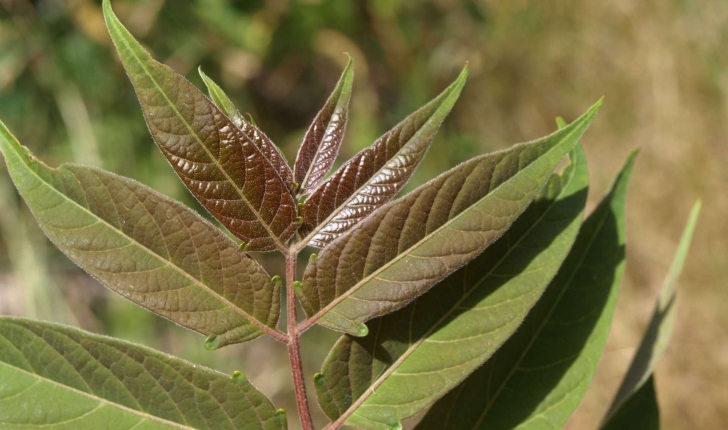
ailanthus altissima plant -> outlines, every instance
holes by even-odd
[[[625,196],[636,152],[631,154],[599,205],[583,221],[589,181],[586,160],[579,141],[600,108],[601,101],[568,126],[562,120],[555,134],[471,159],[401,197],[394,199],[412,174],[465,85],[466,69],[449,87],[330,175],[346,126],[353,79],[352,61],[304,137],[293,168],[269,138],[241,115],[219,86],[200,70],[209,98],[170,68],[155,61],[120,23],[106,0],[103,7],[108,29],[136,93],[153,138],[183,183],[227,232],[217,228],[191,209],[135,181],[97,168],[71,164],[52,169],[38,160],[0,122],[0,147],[12,179],[49,239],[74,262],[112,290],[148,310],[205,336],[204,348],[213,350],[266,335],[287,345],[302,429],[314,429],[305,388],[315,388],[320,407],[332,421],[325,429],[353,426],[368,429],[398,429],[402,421],[429,408],[416,429],[561,429],[583,398],[603,353],[625,264]],[[285,429],[288,418],[238,372],[226,375],[135,344],[41,321],[0,317],[0,429]],[[652,370],[668,342],[675,316],[675,289],[700,209],[695,205],[645,337],[604,421],[602,429],[660,428]],[[318,373],[307,380],[301,367],[301,335],[315,324],[343,333]],[[276,250],[286,258],[286,274],[270,276],[247,252]],[[301,280],[295,280],[298,255],[306,247],[316,248]],[[286,293],[287,328],[279,328],[282,293]],[[297,317],[297,302],[305,310],[305,317]],[[569,163],[555,173],[565,156]]]

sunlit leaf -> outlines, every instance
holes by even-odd
[[[481,367],[456,388],[432,406],[418,426],[418,430],[513,429],[561,429],[581,401],[592,379],[604,350],[616,303],[624,267],[625,226],[624,215],[627,188],[635,155],[632,153],[610,191],[582,226],[574,245],[558,273],[515,334]]]
[[[285,244],[298,228],[296,203],[274,165],[265,157],[260,148],[228,119],[217,107],[189,82],[170,68],[156,61],[139,44],[114,15],[108,0],[104,0],[103,8],[109,32],[138,96],[149,129],[157,144],[186,186],[207,210],[235,235],[247,244],[247,249],[256,251],[285,250]]]
[[[273,430],[286,428],[285,414],[276,411],[270,401],[239,373],[231,377],[141,346],[111,338],[94,335],[66,326],[23,319],[0,318],[0,429],[40,429],[73,430],[80,429],[117,430],[144,429]]]
[[[225,113],[228,117],[261,151],[275,168],[281,178],[292,192],[293,187],[293,174],[285,158],[275,144],[260,130],[244,118],[228,97],[218,85],[202,71],[201,66],[198,71],[209,92],[211,99],[216,106]]]
[[[613,423],[618,415],[625,416],[620,410],[626,408],[630,398],[637,395],[641,388],[652,375],[657,363],[666,349],[671,337],[676,317],[676,293],[677,281],[681,273],[690,245],[702,203],[697,202],[694,206],[682,236],[679,246],[664,283],[649,325],[633,360],[604,420],[605,427],[617,428]],[[649,396],[648,389],[641,396]],[[639,412],[639,409],[631,408],[635,412]]]
[[[601,106],[600,101],[573,124],[549,136],[530,143],[516,145],[507,150],[475,158],[460,165],[398,200],[383,206],[350,231],[327,246],[318,258],[313,258],[306,270],[298,296],[310,319],[302,325],[301,331],[314,323],[361,337],[367,333],[365,321],[403,307],[445,277],[470,261],[501,236],[540,191],[561,159],[573,148]]]
[[[348,118],[349,104],[354,76],[352,60],[349,56],[349,61],[337,85],[322,109],[317,115],[305,135],[297,156],[294,167],[295,180],[300,184],[300,194],[309,194],[321,181],[329,171],[335,160],[342,142]]]
[[[322,372],[315,380],[320,404],[331,419],[373,429],[395,428],[400,420],[414,414],[447,392],[487,359],[515,330],[549,283],[568,253],[579,230],[587,195],[588,173],[583,152],[579,146],[570,154],[571,164],[559,175],[553,175],[548,184],[534,202],[503,236],[482,254],[404,309],[370,322],[373,331],[364,339],[343,335],[327,359]]]
[[[213,347],[249,340],[264,334],[281,335],[275,329],[278,319],[280,281],[274,282],[254,260],[246,256],[230,238],[193,211],[137,182],[96,168],[68,164],[54,170],[39,161],[11,135],[0,121],[0,146],[13,181],[48,237],[73,261],[110,288],[130,300],[181,325],[211,337],[207,345]]]
[[[467,67],[462,72],[456,81],[434,100],[412,114],[369,147],[360,152],[341,167],[314,192],[305,202],[302,211],[304,222],[300,233],[305,237],[302,242],[321,248],[350,229],[360,221],[393,198],[406,183],[425,154],[441,123],[451,110],[465,83],[467,76]]]

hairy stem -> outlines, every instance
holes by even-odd
[[[295,392],[300,419],[303,430],[314,430],[313,423],[307,398],[300,346],[300,336],[297,331],[297,319],[296,300],[294,292],[294,283],[296,270],[297,256],[298,252],[289,252],[286,256],[286,279],[288,331],[289,337],[288,348],[289,358],[292,370]]]

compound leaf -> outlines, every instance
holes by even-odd
[[[393,198],[406,183],[419,163],[424,157],[441,123],[451,110],[465,83],[467,76],[466,67],[456,81],[435,99],[409,116],[368,148],[364,149],[342,166],[328,179],[316,189],[303,205],[302,214],[304,222],[300,231],[302,236],[306,236],[301,242],[321,248],[356,225],[375,210]]]
[[[90,429],[119,430],[193,429],[220,430],[273,430],[286,428],[285,414],[276,411],[270,401],[238,373],[231,377],[148,348],[111,338],[99,336],[61,325],[3,316],[0,320],[0,429],[26,429],[41,428],[61,430]]]
[[[104,0],[103,9],[108,29],[129,77],[135,89],[150,131],[160,149],[187,187],[206,209],[232,233],[246,243],[248,251],[286,250],[285,244],[298,228],[296,203],[276,168],[264,155],[260,148],[228,119],[214,104],[189,82],[170,68],[154,60],[119,21],[112,11],[109,0]]]
[[[507,150],[475,158],[458,166],[400,199],[381,207],[357,226],[328,245],[318,258],[312,259],[304,275],[302,286],[296,291],[310,319],[302,324],[301,331],[314,323],[361,337],[367,333],[365,321],[403,307],[445,277],[470,261],[501,236],[538,194],[559,162],[575,145],[601,106],[600,101],[573,124],[537,141],[517,145]]]
[[[353,60],[349,56],[349,61],[332,93],[313,121],[305,135],[297,156],[294,167],[295,180],[300,184],[300,194],[308,194],[316,188],[324,177],[328,173],[336,158],[343,138],[348,118],[349,104],[353,82]]]
[[[285,158],[276,145],[259,129],[244,118],[228,97],[218,85],[202,71],[202,67],[198,67],[198,71],[206,86],[211,99],[216,106],[225,113],[232,122],[260,149],[263,154],[275,168],[281,178],[292,192],[293,189],[293,174]]]
[[[417,427],[418,430],[511,429],[561,429],[581,401],[590,383],[604,349],[615,308],[623,272],[625,252],[625,228],[624,213],[627,187],[636,151],[629,158],[608,194],[583,224],[574,245],[558,273],[517,331],[485,364],[455,389],[434,404]]]
[[[641,413],[640,409],[628,405],[631,398],[638,395],[642,397],[640,403],[647,400],[650,390],[654,393],[654,387],[643,389],[643,387],[652,376],[657,363],[663,354],[671,338],[676,316],[676,306],[675,302],[677,282],[682,270],[690,245],[701,207],[701,203],[697,201],[692,210],[668,274],[655,307],[652,318],[648,326],[645,334],[621,385],[604,420],[604,428],[618,428],[616,422],[622,422],[626,416],[632,415],[628,411],[621,412],[622,409],[629,409],[636,413]]]
[[[319,401],[327,415],[333,420],[341,420],[349,424],[374,429],[396,428],[400,420],[414,414],[452,388],[488,358],[518,326],[556,273],[572,245],[580,226],[587,195],[588,175],[585,158],[581,147],[576,147],[570,155],[571,162],[560,175],[553,175],[548,184],[534,202],[503,236],[479,256],[404,309],[370,322],[373,331],[365,339],[343,335],[326,360],[322,373],[315,378]]]
[[[145,308],[186,327],[211,337],[208,346],[214,347],[249,340],[266,333],[276,336],[280,305],[280,282],[274,282],[256,262],[244,254],[232,240],[189,208],[137,182],[96,168],[69,164],[53,169],[40,162],[10,134],[5,125],[0,122],[0,150],[4,155],[11,178],[46,234],[56,246],[77,264],[114,291]]]

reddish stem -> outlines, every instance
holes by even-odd
[[[300,336],[297,330],[297,316],[296,301],[293,284],[295,279],[296,266],[297,260],[297,252],[294,251],[286,255],[286,279],[288,332],[289,336],[288,348],[289,358],[292,370],[294,386],[299,414],[303,430],[314,430],[313,422],[311,416],[306,391],[300,347]]]

